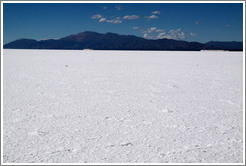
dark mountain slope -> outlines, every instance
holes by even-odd
[[[152,40],[134,36],[132,35],[122,35],[111,33],[102,34],[89,31],[72,35],[56,40],[52,39],[48,40],[43,40],[39,41],[28,39],[20,39],[9,43],[3,46],[5,48],[22,49],[72,49],[76,50],[81,49],[107,50],[169,50],[192,51],[197,51],[207,49],[213,49],[217,50],[219,49],[240,50],[240,47],[236,47],[236,44],[231,46],[230,43],[224,44],[224,45],[216,43],[210,42],[206,44],[195,42],[190,42],[178,40],[168,39],[164,39]]]
[[[223,42],[215,41],[211,41],[207,43],[206,44],[206,45],[211,46],[217,47],[217,48],[225,50],[240,51],[244,50],[243,49],[243,42],[238,42],[234,41],[230,42]]]

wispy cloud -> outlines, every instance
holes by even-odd
[[[153,11],[152,14],[160,14],[160,11]]]
[[[98,14],[94,15],[90,18],[93,19],[97,19],[102,18],[102,15]]]
[[[139,29],[141,34],[142,33],[144,38],[152,39],[156,39],[158,37],[155,37],[159,34],[157,33],[164,32],[164,29],[160,29],[156,27],[144,28],[137,27],[138,31]]]
[[[231,27],[231,25],[229,24],[227,24],[226,27]]]
[[[106,21],[109,23],[118,24],[122,23],[122,19],[121,21],[120,17],[116,17],[116,18],[109,20]]]
[[[152,32],[158,29],[155,27],[151,27],[149,30]]]
[[[139,19],[139,16],[135,15],[127,15],[123,17],[123,19],[132,20]]]
[[[156,38],[157,39],[161,39],[165,38],[166,32],[161,32],[163,33],[159,33]]]
[[[197,24],[201,23],[198,21],[193,22],[196,24]]]
[[[162,32],[165,30],[163,29],[159,29],[155,27],[153,27],[149,28],[140,30],[143,32],[141,33],[149,33],[158,32]]]
[[[158,19],[158,16],[154,15],[149,15],[151,16],[145,16],[145,18],[152,19]]]
[[[120,17],[117,17],[112,19],[108,19],[103,17],[104,18],[100,18],[99,21],[99,22],[103,22],[115,24],[119,24],[122,23],[122,19],[121,21]]]
[[[138,27],[132,27],[132,29],[136,30],[140,28]]]
[[[140,33],[142,33],[144,38],[151,39],[165,39],[163,38],[172,39],[176,39],[176,40],[180,39],[184,39],[186,37],[184,32],[180,29],[165,31],[166,30],[155,27],[145,28],[136,27],[138,28],[134,28],[132,29],[140,30]],[[192,35],[197,35],[194,33],[192,33]]]
[[[115,5],[115,9],[118,11],[122,10],[123,9],[122,6],[117,5],[116,7]]]
[[[107,6],[103,6],[103,8],[105,11],[108,7]]]
[[[180,29],[176,29],[178,30],[170,30],[167,34],[163,36],[163,38],[172,39],[176,39],[176,40],[180,39],[184,39],[185,37],[185,33]]]
[[[157,29],[156,32],[163,32],[165,30],[161,29]]]
[[[123,22],[122,21],[120,17],[113,18],[112,16],[112,19],[106,19],[108,18],[101,16],[103,15],[97,14],[95,15],[94,15],[90,18],[94,19],[98,19],[98,21],[102,23],[103,22],[115,24],[119,24]]]
[[[194,37],[198,35],[197,34],[192,32],[191,31],[190,36]]]

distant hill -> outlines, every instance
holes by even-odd
[[[159,39],[155,40],[147,39],[142,38],[131,35],[121,35],[113,33],[108,33],[104,34],[88,31],[72,35],[59,39],[55,40],[53,39],[37,41],[32,39],[19,39],[4,45],[3,48],[14,49],[66,49],[79,50],[83,49],[106,50],[166,50],[189,51],[212,50],[221,50],[221,49],[225,50],[242,51],[243,47],[242,48],[243,42],[209,42],[205,44],[196,42],[190,42],[178,40],[168,39]]]
[[[207,43],[206,44],[206,45],[211,46],[217,47],[217,48],[225,50],[238,51],[242,51],[243,49],[243,42],[238,42],[234,41],[230,42],[223,42],[215,41],[211,41]]]

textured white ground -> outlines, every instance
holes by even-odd
[[[91,163],[103,163],[107,162],[122,163],[136,162],[141,163],[153,163],[171,162],[176,163],[201,162],[232,163],[243,162],[243,52],[158,52],[122,51],[81,51],[29,50],[3,50],[3,162],[24,163],[34,162]]]

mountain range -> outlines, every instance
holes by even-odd
[[[147,39],[131,35],[121,35],[113,33],[99,34],[101,33],[86,31],[85,32],[72,35],[58,39],[41,40],[39,41],[31,39],[19,39],[4,45],[3,48],[8,49],[60,49],[79,50],[83,49],[104,50],[162,50],[185,51],[189,51],[212,50],[220,50],[239,51],[243,51],[243,42],[224,42],[212,41],[207,43],[191,42],[184,41],[180,40],[168,39]]]

